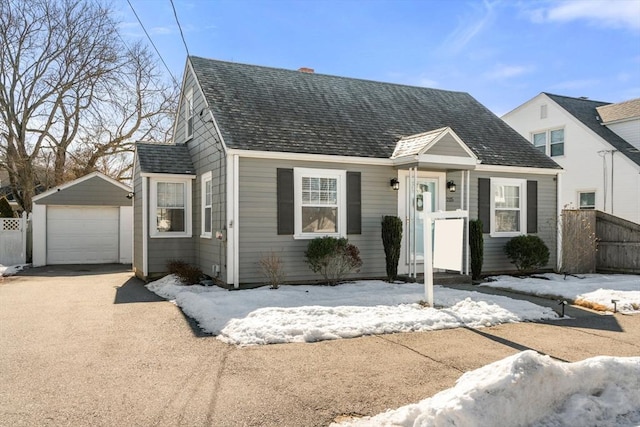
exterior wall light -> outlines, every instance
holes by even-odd
[[[396,178],[392,178],[390,181],[390,187],[394,190],[399,190],[400,183],[398,179]]]
[[[448,181],[447,183],[447,187],[448,191],[452,193],[456,192],[456,183],[455,185],[454,181]]]

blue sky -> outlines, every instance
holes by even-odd
[[[310,67],[319,73],[468,92],[495,113],[502,115],[543,91],[568,96],[585,96],[595,100],[617,102],[640,97],[640,0],[517,1],[407,0],[386,1],[380,0],[237,0],[173,0],[190,54],[214,59],[291,69]],[[174,75],[179,79],[183,72],[186,55],[170,0],[129,0]],[[122,22],[121,27],[127,39],[147,39],[126,0],[115,0],[113,5]]]

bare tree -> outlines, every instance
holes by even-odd
[[[0,5],[0,133],[3,141],[0,151],[16,200],[26,210],[30,210],[36,185],[58,185],[85,173],[99,169],[116,177],[122,176],[130,166],[130,153],[134,139],[165,139],[170,126],[169,119],[174,110],[175,88],[163,82],[156,63],[147,49],[139,44],[128,47],[118,33],[118,26],[110,9],[98,1],[68,0],[2,0]]]

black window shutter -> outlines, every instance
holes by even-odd
[[[490,180],[489,178],[478,178],[478,219],[482,220],[483,228],[483,233],[490,233],[490,220],[491,216],[490,211],[490,199],[491,195]]]
[[[537,181],[527,181],[527,233],[537,233],[538,210],[537,205]]]
[[[278,235],[293,235],[295,230],[294,223],[294,182],[293,169],[283,169],[277,168],[277,231]]]
[[[347,200],[347,234],[361,234],[361,172],[346,172],[347,186],[347,192],[346,196]]]

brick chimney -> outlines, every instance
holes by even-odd
[[[302,67],[298,69],[299,72],[312,74],[314,73],[314,69],[305,67]]]

